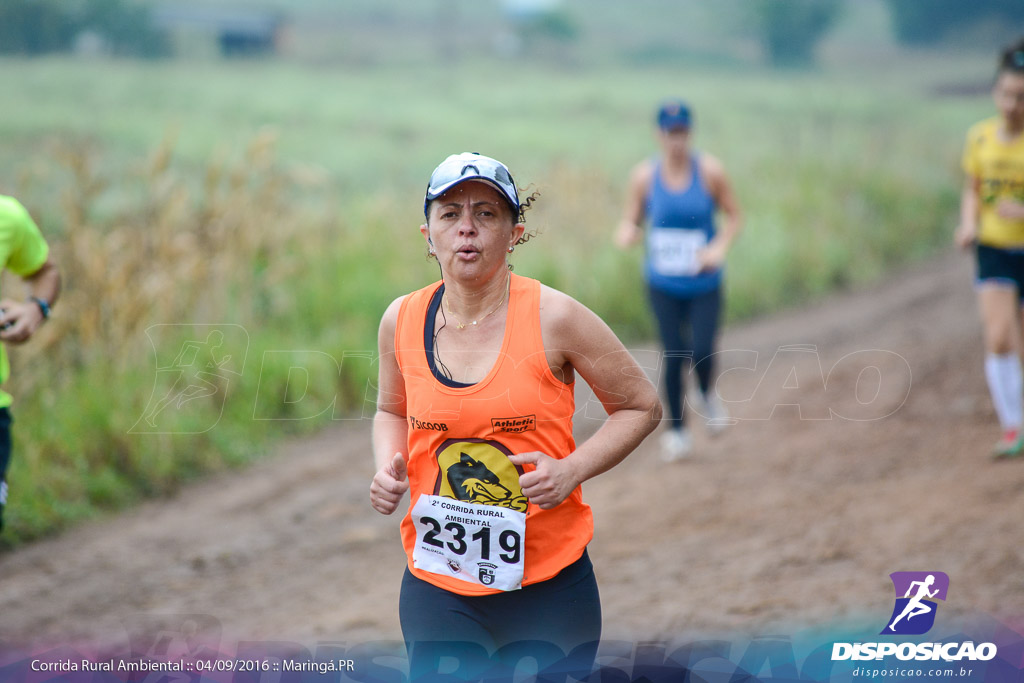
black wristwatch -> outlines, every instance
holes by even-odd
[[[49,319],[51,311],[50,305],[46,301],[39,297],[34,296],[30,296],[29,300],[37,304],[42,314],[44,319]]]

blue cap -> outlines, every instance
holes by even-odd
[[[689,129],[692,123],[690,110],[687,104],[680,100],[669,100],[662,104],[658,111],[657,120],[659,128],[663,130],[669,130],[677,128],[684,128]]]

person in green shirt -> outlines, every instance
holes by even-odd
[[[12,344],[21,344],[29,340],[47,318],[60,292],[61,280],[59,270],[51,259],[48,246],[39,229],[25,208],[15,198],[0,195],[0,269],[4,268],[21,277],[29,285],[29,296],[24,302],[6,298],[0,299],[0,341]],[[0,389],[0,530],[3,530],[3,515],[8,493],[6,475],[11,453],[10,425],[11,421],[10,408],[12,397]],[[0,385],[6,380],[11,372],[4,344],[0,345]]]

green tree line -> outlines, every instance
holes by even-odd
[[[768,62],[778,66],[802,66],[814,62],[814,48],[834,25],[844,6],[843,0],[753,0],[745,8]],[[916,46],[937,45],[982,22],[1000,22],[1010,25],[1024,25],[1024,0],[1012,0],[885,0],[890,13],[894,36],[899,43]]]
[[[968,2],[961,0],[886,0],[891,12],[894,31],[898,40],[904,44],[917,45],[932,45],[941,43],[955,33],[983,21],[998,22],[1024,27],[1024,3],[1020,0],[975,0]]]
[[[147,7],[127,3],[122,0],[3,0],[0,4],[0,54],[35,56],[50,53],[71,51],[80,36],[90,34],[99,38],[103,49],[117,55],[143,57],[156,57],[168,55],[171,47],[166,36],[153,27]]]
[[[102,50],[116,55],[146,57],[168,56],[173,51],[168,36],[154,26],[150,16],[150,5],[129,0],[3,0],[0,4],[0,54],[34,55],[71,51],[82,35],[98,37]],[[745,0],[739,6],[748,28],[761,44],[765,60],[775,66],[803,66],[813,63],[815,48],[841,18],[844,7],[858,0]],[[890,13],[893,35],[898,42],[913,46],[936,45],[955,38],[979,24],[1006,26],[1024,26],[1024,0],[883,0]],[[532,16],[517,28],[529,38],[544,38],[555,41],[572,41],[578,37],[579,27],[572,16],[583,8],[583,2]],[[722,5],[723,16],[729,14]]]

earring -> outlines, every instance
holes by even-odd
[[[510,253],[514,252],[514,246],[510,246],[508,249],[508,253]]]
[[[435,253],[435,249],[432,247],[430,247],[428,252],[430,255],[434,255]]]

